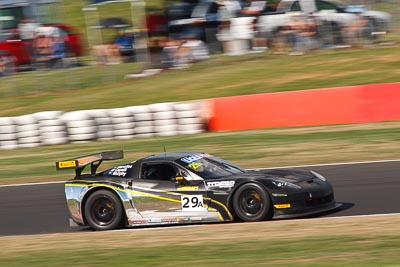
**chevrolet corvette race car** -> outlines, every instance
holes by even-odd
[[[153,155],[131,162],[119,165],[101,172],[96,172],[102,161],[123,159],[123,151],[109,151],[57,162],[56,169],[75,169],[75,177],[64,184],[67,203],[71,217],[71,226],[89,226],[96,230],[107,230],[129,226],[231,221],[241,221],[250,222],[281,218],[302,217],[338,208],[339,204],[335,202],[332,186],[322,175],[313,171],[289,169],[255,170],[245,170],[225,160],[205,153],[187,152],[176,152]],[[90,164],[90,173],[83,175],[83,170]]]

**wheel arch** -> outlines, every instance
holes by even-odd
[[[88,224],[85,213],[85,208],[88,198],[94,193],[101,190],[105,190],[110,192],[114,194],[118,199],[120,203],[123,208],[122,209],[123,211],[124,225],[127,225],[127,220],[126,209],[125,211],[123,200],[120,194],[114,189],[107,186],[94,186],[87,191],[82,199],[81,204],[81,213],[83,222],[85,225],[89,225]]]
[[[255,180],[251,180],[241,183],[236,187],[235,188],[231,193],[227,202],[228,202],[228,209],[231,213],[234,218],[235,221],[239,220],[238,219],[238,217],[235,211],[233,206],[234,204],[233,202],[234,196],[241,187],[247,184],[254,184],[258,185],[265,190],[266,193],[269,199],[271,204],[273,203],[272,196],[271,198],[271,193],[265,184],[264,185],[261,181]],[[273,214],[273,206],[271,206],[267,217]]]

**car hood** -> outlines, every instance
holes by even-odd
[[[261,169],[259,170],[250,170],[246,172],[246,175],[255,176],[262,176],[268,178],[282,178],[288,181],[289,182],[296,183],[310,180],[314,178],[315,177],[311,172],[306,170],[292,169]]]

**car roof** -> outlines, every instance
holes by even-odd
[[[149,156],[143,159],[144,162],[151,161],[156,161],[160,160],[165,161],[174,161],[183,157],[191,155],[197,155],[202,154],[204,153],[185,151],[181,151],[183,152],[172,152],[157,154]]]

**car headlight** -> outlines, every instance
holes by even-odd
[[[320,174],[316,172],[312,171],[310,171],[315,177],[325,182],[326,180],[326,178]]]
[[[290,182],[285,181],[281,179],[276,179],[276,178],[272,180],[272,183],[276,186],[280,188],[284,188],[297,189],[301,189],[301,187],[297,185]]]

